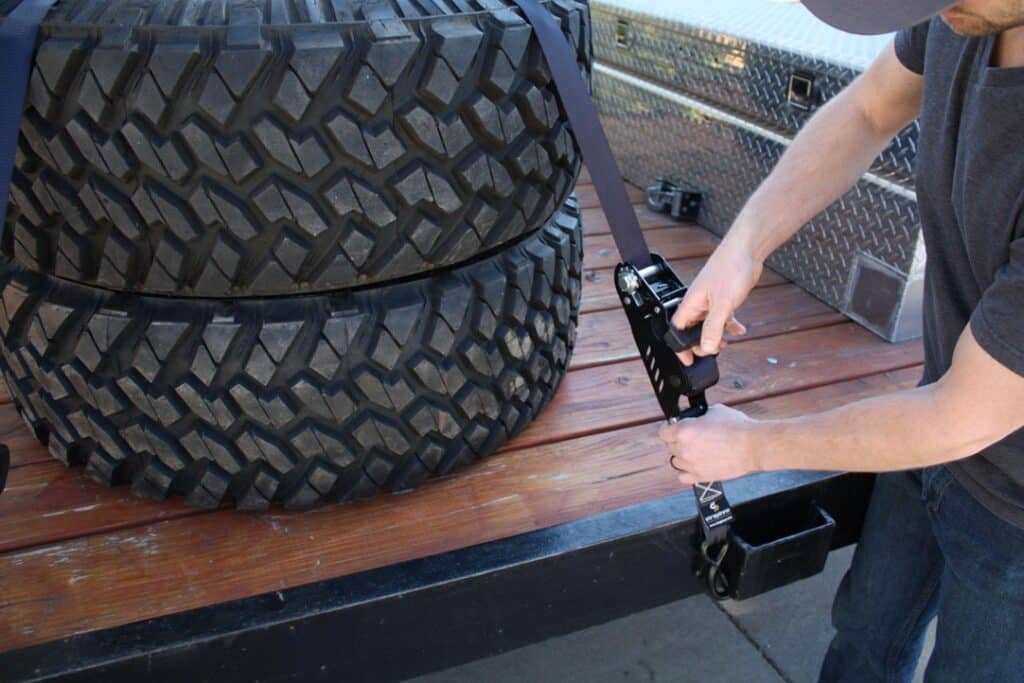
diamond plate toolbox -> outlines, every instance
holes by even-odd
[[[592,3],[595,61],[593,93],[614,151],[627,179],[645,188],[662,176],[676,176],[684,186],[702,193],[701,224],[723,235],[747,198],[771,170],[795,134],[813,111],[848,84],[891,39],[840,34],[817,21],[799,5],[756,0],[717,0],[714,4],[692,0],[647,0],[639,12],[637,0],[610,0]],[[920,336],[924,257],[912,179],[917,137],[916,124],[907,127],[852,190],[811,222],[769,259],[768,265],[886,339],[897,341]]]

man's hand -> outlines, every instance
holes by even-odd
[[[677,354],[683,364],[689,367],[694,361],[694,354],[702,356],[718,354],[723,346],[723,334],[744,335],[747,329],[735,318],[735,312],[745,300],[760,277],[763,269],[763,263],[753,258],[745,248],[726,240],[713,254],[690,286],[672,321],[675,327],[684,330],[703,320],[704,324],[700,346]]]
[[[662,427],[658,435],[670,450],[673,467],[681,471],[678,478],[683,485],[698,483],[732,479],[760,470],[756,450],[758,446],[752,434],[752,427],[757,423],[735,409],[719,404],[711,407],[706,415],[699,418],[685,419],[675,424]]]
[[[674,457],[672,464],[683,472],[678,479],[684,484],[729,479],[753,472],[793,469],[862,472],[881,472],[924,467],[969,457],[1024,427],[1024,377],[995,360],[977,341],[968,325],[957,343],[950,370],[935,383],[851,403],[822,413],[782,419],[751,420],[736,410],[719,405],[712,406],[706,415],[661,428],[660,435]]]

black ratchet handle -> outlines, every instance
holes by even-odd
[[[703,321],[682,331],[670,323],[668,330],[663,338],[665,342],[673,352],[678,353],[699,345],[701,340],[703,327]]]

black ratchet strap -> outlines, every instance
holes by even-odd
[[[558,19],[535,0],[514,0],[532,26],[545,56],[560,98],[610,226],[615,243],[623,260],[616,270],[616,286],[639,350],[663,412],[670,423],[703,415],[709,410],[704,391],[718,381],[717,360],[712,357],[698,358],[692,366],[684,367],[675,354],[696,344],[700,341],[701,325],[682,331],[671,325],[672,316],[686,292],[686,288],[663,258],[650,252],[625,189],[625,185],[578,64],[575,52],[563,33]],[[726,598],[729,588],[720,569],[729,545],[729,531],[733,516],[720,481],[694,485],[702,531],[701,553],[710,592],[716,598]],[[679,403],[684,396],[689,406],[682,410]]]
[[[38,26],[56,0],[23,0],[0,20],[0,121],[0,232],[5,217],[10,183],[13,170],[18,135],[35,45]]]
[[[0,493],[4,490],[10,466],[10,454],[9,449],[6,445],[0,444]]]
[[[558,19],[535,0],[514,0],[532,26],[540,44],[583,157],[591,173],[591,178],[613,233],[614,240],[623,260],[641,268],[652,265],[652,259],[624,185],[619,169],[608,143],[595,107],[582,76],[575,52],[563,33]]]
[[[9,189],[15,158],[18,136],[38,26],[55,0],[24,0],[0,19],[0,236],[4,227]],[[6,446],[0,445],[0,493],[4,488],[10,465],[10,455]]]

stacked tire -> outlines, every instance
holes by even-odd
[[[190,0],[72,0],[57,4],[40,28],[0,251],[0,367],[17,409],[54,456],[107,485],[130,481],[134,493],[157,499],[180,493],[193,506],[302,507],[405,489],[489,455],[528,425],[554,394],[572,355],[580,294],[582,248],[580,214],[571,193],[581,162],[538,41],[510,0],[333,0],[329,2]],[[589,13],[577,0],[553,0],[547,4],[576,48],[582,72],[590,69]]]

